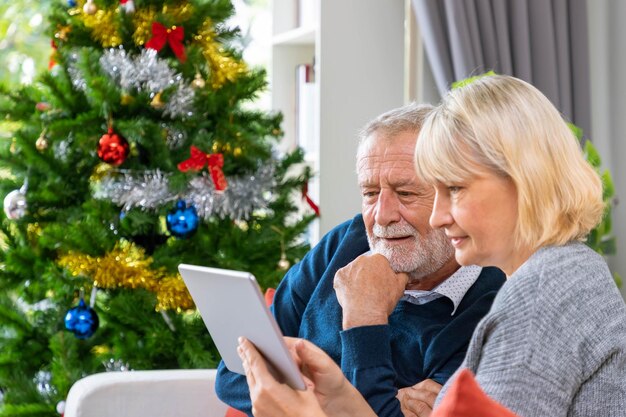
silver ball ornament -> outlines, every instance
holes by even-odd
[[[18,189],[10,192],[11,193],[7,194],[4,200],[4,211],[7,217],[12,220],[16,220],[22,218],[26,213],[27,206],[25,193]]]

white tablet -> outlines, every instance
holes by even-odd
[[[244,374],[242,363],[237,353],[238,338],[242,336],[250,340],[273,367],[272,371],[277,378],[296,389],[305,390],[305,385],[299,370],[284,342],[282,334],[272,314],[269,310],[255,278],[251,273],[192,265],[180,264],[179,271],[226,366],[232,372]]]

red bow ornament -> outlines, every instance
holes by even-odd
[[[303,187],[302,188],[302,197],[308,204],[314,212],[317,217],[321,216],[320,215],[320,209],[318,205],[314,202],[308,193],[308,183],[304,183]]]
[[[190,170],[199,171],[207,165],[217,192],[222,192],[226,189],[228,184],[222,169],[224,162],[223,154],[219,153],[210,154],[206,154],[196,147],[192,145],[190,151],[192,157],[178,164],[178,169],[182,172],[186,172]]]
[[[174,26],[169,29],[160,23],[153,21],[152,28],[153,37],[145,44],[146,48],[154,49],[159,52],[164,46],[166,42],[167,42],[174,53],[181,62],[185,62],[186,56],[183,44],[184,34],[184,28],[181,26]]]
[[[53,50],[50,56],[49,60],[48,69],[50,70],[57,64],[55,59],[56,57],[58,47],[57,46],[54,40],[51,40],[51,46]]]

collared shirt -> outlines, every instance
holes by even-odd
[[[431,290],[405,290],[404,295],[401,299],[417,305],[422,305],[442,297],[448,297],[452,302],[454,307],[451,315],[454,315],[461,301],[469,289],[475,282],[478,278],[482,270],[480,266],[473,265],[471,266],[463,266],[448,278],[436,287]]]

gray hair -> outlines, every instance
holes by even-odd
[[[434,108],[431,104],[420,104],[413,102],[404,106],[390,110],[378,116],[374,119],[368,122],[360,131],[358,137],[359,142],[358,151],[366,139],[375,133],[381,133],[387,137],[392,137],[400,133],[407,132],[412,132],[419,133],[424,121]]]

